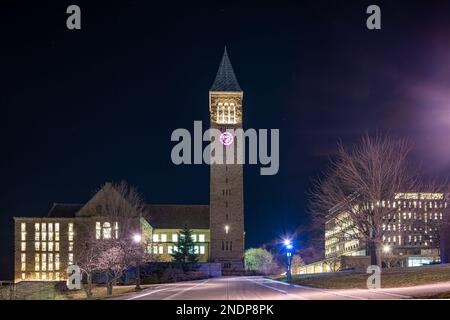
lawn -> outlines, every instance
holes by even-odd
[[[113,296],[106,296],[106,286],[94,286],[92,290],[93,294],[92,299],[96,300],[120,296],[129,293],[135,292],[135,288],[134,284],[129,286],[115,286],[113,289]],[[84,290],[78,290],[76,291],[67,291],[63,293],[65,299],[72,300],[86,300],[86,295]],[[141,285],[142,289],[146,289],[152,285]]]
[[[450,264],[438,265],[421,267],[407,268],[383,269],[381,276],[381,288],[398,287],[402,287],[433,283],[445,281],[450,281]],[[345,272],[316,274],[295,276],[291,282],[296,284],[320,288],[367,288],[366,282],[369,274],[358,272],[349,272]]]

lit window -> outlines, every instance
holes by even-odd
[[[40,242],[35,242],[35,251],[40,251]]]
[[[53,242],[49,242],[48,245],[48,251],[52,252],[54,249],[54,243]]]
[[[205,242],[205,235],[203,234],[199,234],[198,238],[199,242]]]
[[[161,242],[167,242],[167,235],[165,234],[161,234]]]
[[[197,242],[197,235],[193,234],[194,235],[191,235],[192,240],[195,242]]]
[[[49,253],[48,260],[48,269],[49,271],[53,271],[53,253]]]
[[[26,276],[26,274],[24,273],[21,274],[21,279],[24,280],[25,280]]]
[[[111,224],[108,222],[104,222],[103,225],[103,239],[111,239]]]
[[[53,274],[51,271],[48,275],[48,280],[52,281],[53,279]]]
[[[68,261],[69,265],[72,265],[73,263],[73,253],[69,253],[68,257]]]
[[[56,252],[60,251],[60,246],[59,242],[56,242],[55,245],[55,251],[58,251]]]
[[[59,223],[55,223],[55,241],[60,241],[60,225]]]
[[[26,223],[21,223],[21,232],[26,232]]]
[[[26,271],[26,255],[27,254],[23,253],[21,255],[21,271]]]
[[[38,241],[40,240],[40,225],[39,223],[35,223],[35,240]]]
[[[40,269],[40,256],[39,254],[35,254],[35,271],[39,271]]]
[[[73,242],[69,242],[68,247],[68,251],[71,252],[73,251]]]
[[[200,254],[203,254],[201,255],[205,254],[205,246],[200,246]]]
[[[26,251],[26,242],[21,242],[21,251]]]
[[[42,242],[41,247],[42,245],[42,251],[47,251],[47,243],[46,242]]]
[[[55,274],[55,280],[59,281],[60,279],[60,274],[61,273],[57,272]]]
[[[68,226],[68,241],[73,241],[74,235],[73,223],[69,223]]]
[[[26,232],[21,232],[21,241],[26,241]]]
[[[42,280],[47,280],[47,273],[43,272],[42,275]]]
[[[114,229],[115,239],[118,239],[119,237],[119,227],[118,222],[115,222],[114,225]]]
[[[38,280],[40,279],[40,273],[39,272],[35,272],[35,279]]]
[[[42,264],[41,267],[41,271],[47,271],[47,256],[44,252],[41,257],[42,257],[42,262],[41,260]]]
[[[163,254],[164,250],[164,248],[161,244],[158,249],[159,249],[159,254]]]
[[[178,242],[178,234],[172,234],[172,242]]]
[[[197,254],[199,253],[199,246],[194,246],[194,253]]]
[[[53,241],[53,225],[52,223],[48,223],[48,241]]]
[[[55,270],[59,270],[60,268],[60,256],[57,252],[57,254],[55,254]],[[59,276],[58,277],[59,279]]]
[[[153,242],[159,242],[159,234],[153,234],[153,238],[152,236],[153,239]]]
[[[176,246],[173,247],[173,252],[178,252],[178,247]]]
[[[168,246],[168,254],[173,254],[173,246]]]
[[[96,238],[97,240],[101,238],[101,226],[100,222],[96,222]]]
[[[153,254],[158,254],[158,246],[153,246]]]

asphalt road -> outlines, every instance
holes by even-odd
[[[450,291],[450,282],[445,282],[437,284],[402,288],[377,289],[373,290],[365,289],[319,289],[288,284],[260,277],[220,277],[206,280],[157,285],[151,287],[140,292],[117,298],[115,299],[124,300],[354,300],[383,299],[410,299],[414,297],[427,296],[437,293]]]

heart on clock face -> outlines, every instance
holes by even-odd
[[[220,136],[220,141],[223,145],[228,146],[232,144],[234,139],[233,135],[229,132],[222,132]]]

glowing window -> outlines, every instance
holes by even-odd
[[[68,251],[71,252],[73,251],[73,244],[74,246],[73,242],[69,242],[68,247]]]
[[[60,254],[56,253],[58,254],[55,254],[55,270],[59,270],[60,268]]]
[[[104,222],[103,225],[103,239],[111,239],[111,224],[108,222]]]
[[[21,242],[21,251],[26,251],[26,242]]]
[[[163,254],[164,252],[164,248],[161,244],[158,248],[159,254]]]
[[[167,234],[161,234],[161,242],[167,242]]]
[[[53,259],[54,255],[53,257],[53,253],[49,253],[48,258],[48,269],[49,271],[53,271],[53,265],[54,267],[53,262],[54,262]]]
[[[35,242],[35,251],[40,251],[40,242]]]
[[[69,223],[68,226],[68,239],[69,241],[73,241],[74,235],[73,223]]]
[[[35,254],[35,271],[39,271],[40,269],[40,256],[39,254]]]
[[[59,242],[56,242],[55,245],[55,251],[58,251],[56,252],[60,251],[60,246]]]
[[[69,265],[72,265],[73,263],[73,253],[69,253],[68,258]]]
[[[48,245],[48,251],[52,252],[54,249],[54,243],[53,242],[49,242]]]
[[[153,238],[152,236],[153,242],[159,242],[159,234],[153,234]]]
[[[178,234],[172,234],[172,242],[178,242]]]
[[[100,222],[96,222],[96,239],[100,239],[101,237],[101,226]]]
[[[201,246],[199,247],[200,251],[199,250],[200,254],[203,254],[201,255],[205,254],[205,246]]]
[[[205,235],[203,234],[199,234],[198,237],[198,241],[201,242],[205,242]]]
[[[41,264],[41,271],[47,271],[47,256],[44,252],[41,256],[42,259]]]
[[[191,235],[193,241],[196,242],[197,242],[197,235],[193,234],[194,235]]]

